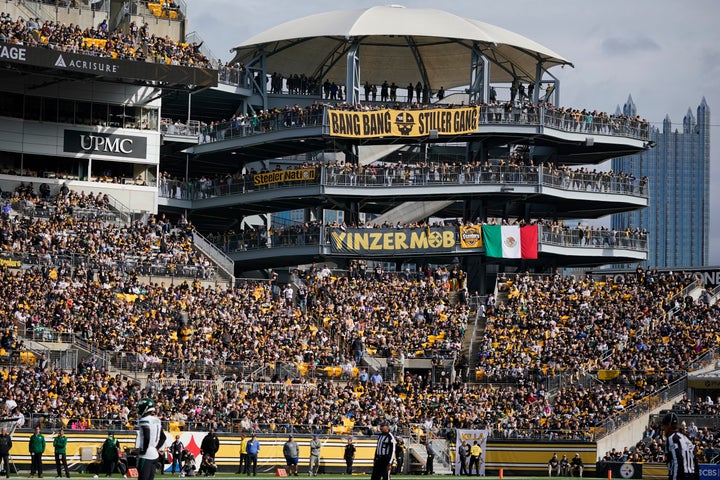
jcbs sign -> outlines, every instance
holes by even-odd
[[[71,130],[65,130],[64,135],[64,152],[78,153],[82,153],[90,155],[103,155],[128,158],[146,158],[147,152],[147,139],[143,137]]]
[[[720,479],[720,465],[712,464],[700,464],[700,474],[699,476],[700,480],[716,480]]]

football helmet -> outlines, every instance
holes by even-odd
[[[148,398],[144,398],[139,401],[136,407],[138,413],[140,417],[144,416],[150,413],[155,411],[155,403],[152,399]]]

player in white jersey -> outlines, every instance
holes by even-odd
[[[166,439],[160,419],[152,414],[155,410],[155,404],[153,400],[148,398],[143,398],[137,405],[137,411],[140,417],[138,421],[138,435],[136,441],[136,447],[138,450],[138,480],[153,480],[155,472],[155,465],[159,457],[159,450],[164,444]]]

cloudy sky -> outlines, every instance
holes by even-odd
[[[189,31],[196,31],[205,41],[216,57],[225,61],[231,58],[230,49],[249,37],[281,23],[311,14],[335,10],[398,3],[408,7],[441,8],[455,14],[497,25],[532,39],[570,60],[576,67],[551,70],[561,81],[561,104],[612,112],[632,94],[640,115],[659,127],[667,114],[678,129],[690,108],[694,114],[704,95],[711,110],[711,204],[710,261],[712,265],[720,265],[720,23],[720,0],[696,0],[681,2],[674,0],[605,0],[598,2],[571,0],[511,0],[507,1],[455,0],[444,2],[424,0],[387,1],[271,0],[184,0],[188,5]]]

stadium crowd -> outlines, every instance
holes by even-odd
[[[175,226],[163,215],[159,217],[151,216],[146,223],[138,220],[130,224],[117,223],[110,213],[109,197],[100,193],[93,195],[73,191],[63,184],[56,196],[51,197],[48,184],[41,184],[36,193],[32,183],[26,185],[20,184],[5,202],[0,220],[0,246],[3,256],[29,257],[39,264],[68,267],[79,266],[89,275],[89,269],[100,268],[104,271],[117,269],[137,275],[142,274],[168,272],[179,275],[190,271],[201,278],[209,278],[214,271],[211,261],[193,246],[194,226],[182,215]]]
[[[508,281],[507,301],[488,307],[486,339],[478,354],[478,367],[489,381],[512,379],[521,380],[530,372],[545,368],[576,372],[617,371],[617,382],[622,385],[633,385],[643,388],[658,388],[684,374],[684,366],[706,350],[717,348],[719,340],[716,333],[720,327],[719,309],[682,301],[678,314],[667,316],[671,301],[693,279],[680,273],[661,274],[651,270],[627,277],[623,283],[597,282],[590,278],[575,280],[569,278],[535,277],[519,275]]]
[[[167,418],[184,421],[215,422],[224,429],[246,417],[263,428],[290,424],[343,425],[350,419],[364,426],[382,412],[403,424],[429,422],[438,433],[462,426],[490,426],[496,435],[514,438],[544,433],[561,439],[588,430],[642,395],[651,395],[697,354],[717,346],[717,307],[681,305],[675,318],[696,314],[695,322],[666,322],[660,313],[688,279],[679,274],[657,277],[652,271],[613,285],[585,284],[561,277],[544,277],[541,281],[521,275],[508,284],[508,303],[487,304],[487,335],[499,344],[483,346],[478,359],[486,380],[515,381],[503,387],[484,382],[473,387],[447,376],[435,382],[422,374],[399,383],[364,377],[355,352],[371,354],[403,358],[419,355],[445,355],[458,351],[472,311],[465,305],[450,302],[450,286],[463,284],[458,271],[439,269],[421,278],[410,279],[365,269],[357,261],[346,277],[324,268],[311,272],[306,291],[276,288],[268,282],[249,282],[230,289],[189,285],[142,285],[123,277],[97,282],[94,277],[71,272],[54,277],[48,271],[3,269],[0,284],[9,297],[0,317],[3,329],[48,327],[72,333],[107,351],[136,354],[139,363],[155,363],[162,398]],[[195,393],[192,398],[203,405],[189,409],[188,396],[172,368],[199,363],[218,366],[222,363],[243,362],[258,366],[287,362],[297,367],[299,388],[258,385],[245,392],[241,387],[209,399]],[[543,379],[552,373],[619,369],[617,380],[582,388],[579,378],[558,392],[546,393]],[[317,372],[327,365],[342,365],[344,383],[325,382]],[[657,341],[645,346],[645,339],[656,339],[659,331],[674,338],[700,338],[699,343]],[[328,402],[308,402],[308,389],[319,388]],[[262,380],[284,381],[277,375]],[[453,401],[438,401],[441,394]],[[38,407],[24,405],[29,412]]]
[[[215,428],[220,431],[258,431],[273,433],[292,431],[370,434],[381,418],[387,418],[399,429],[421,428],[434,436],[451,438],[455,428],[489,428],[495,438],[536,438],[540,436],[551,439],[591,438],[594,423],[612,411],[612,395],[601,386],[587,391],[579,389],[574,398],[580,401],[571,411],[562,409],[561,396],[547,396],[542,389],[525,386],[472,385],[449,381],[432,383],[427,376],[407,374],[402,382],[395,383],[371,378],[349,382],[334,382],[316,379],[297,383],[241,383],[230,380],[223,383],[192,382],[158,376],[150,379],[144,389],[137,383],[85,362],[74,371],[25,366],[4,367],[0,374],[0,395],[15,403],[28,422],[38,422],[54,427],[64,424],[70,429],[107,428],[126,428],[135,415],[132,407],[137,399],[150,395],[157,400],[162,418],[188,429]]]
[[[38,18],[30,18],[26,20],[22,18],[13,19],[9,14],[2,12],[0,16],[0,40],[9,43],[43,47],[66,52],[136,61],[143,61],[204,68],[214,68],[211,62],[200,50],[201,45],[194,43],[187,44],[173,41],[168,37],[162,37],[151,34],[147,23],[141,26],[132,22],[127,31],[111,31],[105,19],[96,27],[83,28],[72,23],[68,25],[50,20],[42,21]]]

